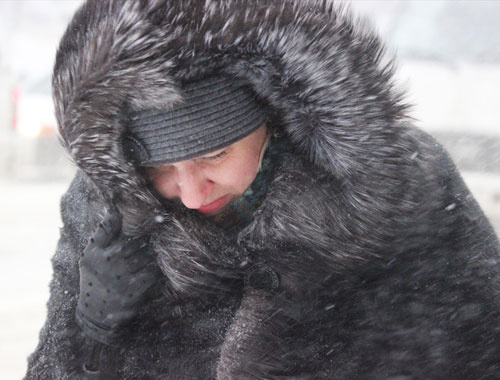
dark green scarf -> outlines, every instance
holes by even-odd
[[[226,211],[214,218],[216,223],[230,233],[235,233],[239,231],[253,220],[254,213],[264,200],[270,184],[275,176],[276,170],[280,166],[282,155],[286,150],[287,145],[284,140],[273,137],[272,136],[262,160],[261,167],[255,179],[251,185],[242,196],[233,202]]]

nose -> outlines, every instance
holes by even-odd
[[[198,168],[196,164],[188,162],[184,165],[182,165],[177,168],[177,183],[179,190],[179,196],[182,202],[187,208],[194,209],[200,208],[206,201],[214,189],[214,182],[206,178],[202,171]]]

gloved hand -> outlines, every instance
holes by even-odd
[[[152,265],[153,257],[148,251],[148,238],[132,239],[126,237],[121,234],[121,215],[115,211],[107,214],[103,221],[99,226],[86,247],[79,262],[80,274],[80,296],[76,311],[76,321],[85,334],[96,341],[109,345],[113,345],[113,340],[121,334],[122,330],[139,312],[142,306],[147,300],[147,290],[159,280],[160,273],[156,266]]]

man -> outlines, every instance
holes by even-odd
[[[497,378],[500,370],[500,323],[499,242],[444,150],[431,138],[409,124],[401,98],[392,85],[390,68],[382,63],[383,50],[375,34],[356,25],[350,15],[325,2],[226,1],[88,1],[75,16],[61,42],[54,71],[54,95],[63,144],[80,169],[62,203],[64,227],[55,258],[47,321],[35,352],[30,357],[27,378],[214,379],[398,379]]]

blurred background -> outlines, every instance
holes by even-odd
[[[0,291],[3,299],[0,305],[0,379],[21,379],[26,369],[26,358],[36,347],[39,331],[44,322],[51,274],[50,258],[54,253],[61,224],[59,216],[59,198],[66,189],[75,170],[59,146],[51,96],[50,80],[57,44],[71,16],[80,4],[81,0],[2,0],[0,4],[0,231],[2,246],[0,253]],[[397,77],[399,85],[407,91],[417,125],[431,133],[446,146],[461,170],[464,178],[496,229],[500,234],[500,22],[500,1],[419,1],[346,0],[358,14],[364,15],[385,39],[390,53],[397,55],[399,63]]]

